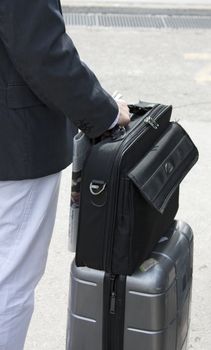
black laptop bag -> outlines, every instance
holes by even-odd
[[[170,121],[173,106],[140,102],[133,105],[128,105],[132,115],[130,124],[125,128],[117,127],[93,142],[83,168],[82,175],[79,222],[76,252],[76,266],[86,266],[115,274],[126,274],[131,275],[135,270],[149,255],[155,245],[172,224],[178,209],[179,185],[185,176],[198,159],[198,153],[197,149],[186,132],[178,123]]]

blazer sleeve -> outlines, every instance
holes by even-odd
[[[111,95],[106,92],[100,84],[96,76],[80,58],[73,42],[66,32],[59,0],[0,0],[0,37],[13,64],[26,83],[42,102],[52,109],[61,113],[69,118],[73,123],[90,137],[97,137],[110,127],[118,114],[118,105]]]

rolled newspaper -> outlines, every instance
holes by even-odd
[[[78,227],[79,214],[80,198],[81,176],[82,171],[84,162],[87,156],[87,154],[91,146],[91,141],[83,132],[79,132],[74,138],[73,143],[73,152],[72,175],[72,179],[71,192],[70,205],[69,228],[69,232],[68,247],[71,252],[75,252],[76,250],[77,237]]]

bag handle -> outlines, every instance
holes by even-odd
[[[138,117],[145,115],[148,112],[153,108],[159,104],[154,103],[146,102],[139,100],[140,101],[136,104],[128,104],[128,106],[129,110],[132,115],[131,116],[131,120],[133,120]]]

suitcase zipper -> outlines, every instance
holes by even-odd
[[[126,276],[112,274],[108,274],[109,288],[110,293],[108,303],[108,308],[105,303],[106,310],[103,327],[104,336],[103,341],[103,350],[123,350],[124,321],[125,309],[125,302],[126,280]]]
[[[109,342],[107,350],[120,350],[118,346],[117,346],[119,334],[118,333],[118,314],[117,295],[117,291],[118,275],[111,274],[110,277],[110,292],[109,305],[108,328],[108,332]]]
[[[117,275],[111,275],[110,282],[111,280],[110,295],[110,310],[109,308],[110,314],[115,314],[116,304],[116,286],[115,286]]]
[[[133,134],[135,129],[135,137],[130,138],[130,146],[132,145],[152,127],[155,129],[158,129],[159,125],[157,121],[164,112],[168,110],[169,106],[162,106],[158,105],[152,112],[152,116],[147,116],[140,121],[136,126],[127,136]],[[105,256],[105,270],[108,266],[109,271],[111,271],[112,259],[112,254],[114,234],[114,228],[116,212],[114,205],[116,201],[117,191],[113,191],[114,195],[112,203],[110,207],[113,219],[112,218],[111,229],[112,234],[109,239],[108,244]],[[116,179],[112,186],[114,189],[118,185],[119,177],[119,167],[122,156],[127,151],[128,147],[128,142],[124,142],[122,147],[120,147],[113,164],[118,164],[114,168],[114,172],[110,177]],[[137,128],[140,127],[140,132],[137,136]]]
[[[115,347],[117,333],[116,329],[117,325],[117,307],[118,309],[117,300],[117,281],[118,275],[113,274],[109,273],[105,273],[103,288],[104,289],[103,294],[103,340],[102,349],[105,350],[123,350],[121,349],[116,349],[116,345]]]

